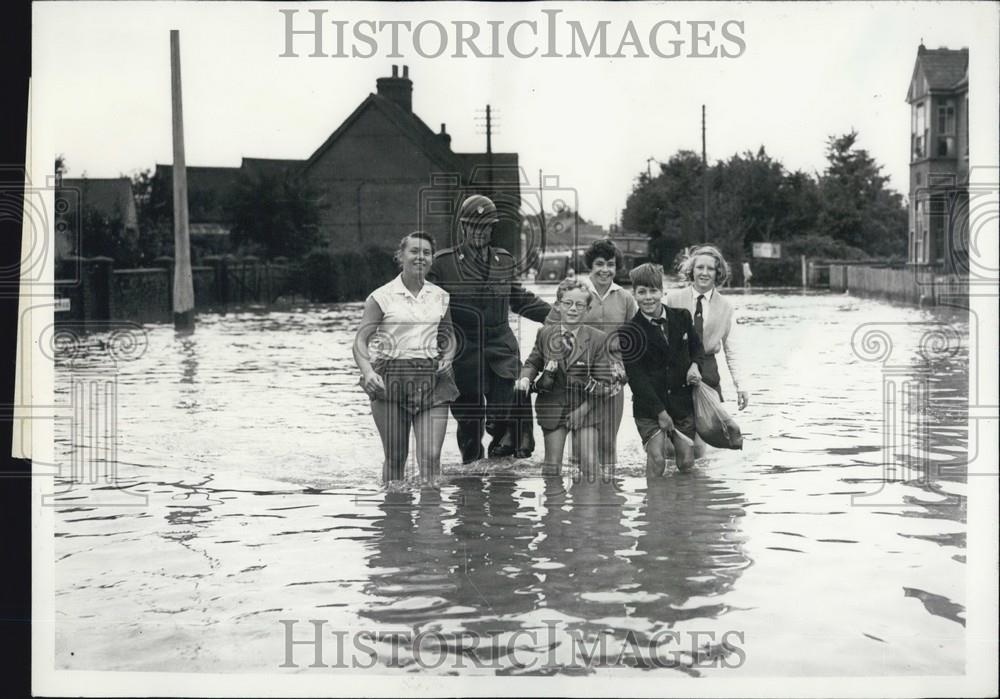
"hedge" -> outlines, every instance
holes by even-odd
[[[325,302],[362,301],[372,291],[394,277],[399,272],[391,254],[376,247],[367,247],[361,252],[351,251],[332,253],[326,250],[314,250],[299,262],[297,278],[296,291],[313,301]]]

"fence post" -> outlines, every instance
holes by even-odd
[[[154,259],[154,265],[167,269],[167,288],[166,307],[168,310],[168,316],[172,318],[173,306],[173,265],[174,261],[171,256],[160,256]]]
[[[259,301],[259,288],[257,282],[257,272],[259,259],[253,255],[247,255],[242,258],[240,267],[241,293],[241,301],[244,303],[255,303]]]
[[[808,286],[808,271],[807,260],[805,255],[800,255],[801,273],[801,284],[804,289]]]
[[[114,262],[112,258],[99,256],[84,260],[82,267],[82,285],[83,317],[85,321],[96,320],[110,320],[113,312],[112,295],[112,279],[111,274]]]
[[[228,307],[230,300],[229,267],[230,261],[233,259],[231,255],[224,255],[220,260],[219,266],[217,269],[217,274],[220,281],[219,289],[221,302],[224,310]]]

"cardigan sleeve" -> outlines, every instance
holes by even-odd
[[[737,392],[745,391],[746,389],[742,374],[740,368],[740,361],[738,350],[735,350],[731,339],[731,332],[735,328],[736,322],[735,314],[731,305],[726,301],[726,309],[728,320],[727,325],[723,332],[721,342],[726,362],[735,388]]]

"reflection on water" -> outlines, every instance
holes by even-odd
[[[557,647],[564,644],[569,652],[590,647],[609,631],[620,644],[628,635],[646,645],[660,632],[690,619],[715,619],[727,610],[720,597],[750,563],[743,551],[738,521],[743,514],[740,496],[715,479],[696,472],[674,481],[659,479],[639,488],[631,499],[625,496],[622,482],[595,482],[555,476],[525,481],[510,474],[456,478],[444,490],[426,489],[419,492],[388,492],[378,507],[383,515],[373,522],[375,532],[371,539],[369,602],[359,613],[380,628],[407,628],[417,634],[447,622],[481,640],[525,631],[521,638],[537,642],[530,649],[540,655],[562,656]],[[452,649],[452,653],[474,653],[482,666],[493,662],[493,645]],[[531,631],[546,628],[545,640]],[[598,656],[593,662],[611,664],[609,659]],[[548,671],[560,668],[547,662]]]
[[[149,351],[111,368],[97,343],[71,361],[57,359],[57,396],[71,414],[72,381],[116,370],[119,488],[149,498],[146,508],[94,507],[93,496],[108,484],[76,485],[60,497],[56,530],[57,658],[60,667],[79,669],[272,671],[282,660],[283,620],[298,620],[304,637],[309,619],[324,619],[331,629],[377,635],[353,654],[382,672],[578,674],[659,669],[688,674],[959,674],[964,664],[965,486],[968,325],[964,316],[825,294],[732,294],[742,320],[736,332],[752,406],[738,417],[748,441],[742,452],[711,451],[693,472],[646,481],[641,444],[627,416],[619,436],[620,463],[614,478],[588,483],[570,468],[561,476],[545,475],[536,460],[461,466],[450,425],[441,488],[380,488],[380,445],[349,353],[360,305],[202,317],[194,335],[177,335],[168,327],[149,327]],[[885,380],[922,386],[927,401],[899,414],[920,428],[901,432],[892,449],[907,465],[887,482],[883,454]],[[892,358],[875,362],[852,348],[852,334],[864,322],[890,328]],[[415,660],[414,636],[424,632],[445,662],[430,668]],[[927,347],[926,328],[945,325],[960,342],[944,351]],[[57,442],[63,456],[93,433],[57,424]],[[532,341],[538,325],[522,321],[518,331],[523,346]],[[402,633],[388,644],[378,633]]]

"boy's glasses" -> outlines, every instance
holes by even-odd
[[[589,305],[587,302],[573,301],[564,301],[559,302],[560,305],[567,309],[575,308],[579,310],[586,310]]]

